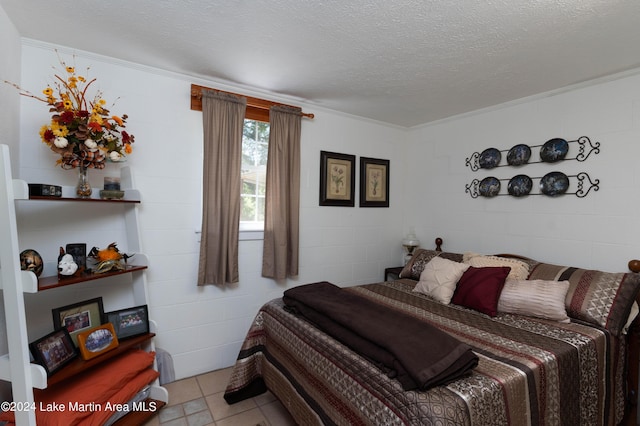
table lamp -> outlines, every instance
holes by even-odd
[[[403,260],[406,265],[411,259],[415,250],[420,247],[420,242],[414,231],[412,227],[409,232],[402,240],[402,244],[404,252]]]

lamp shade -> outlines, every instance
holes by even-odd
[[[416,235],[412,233],[410,233],[404,237],[402,241],[402,245],[405,246],[416,247],[420,245],[420,242]]]

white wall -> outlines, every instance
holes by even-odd
[[[19,81],[20,73],[20,54],[21,48],[19,34],[1,6],[0,9],[0,55],[3,59],[0,63],[0,109],[2,113],[0,117],[0,144],[9,145],[10,153],[15,160],[12,164],[12,174],[17,174],[18,169],[19,139],[19,94],[9,85],[2,83],[3,80],[14,81]],[[6,354],[8,350],[6,334],[6,323],[3,308],[4,304],[2,291],[0,293],[0,337],[0,354]],[[5,383],[0,382],[0,399],[7,400],[11,388]]]
[[[401,147],[406,137],[406,130],[332,112],[310,105],[301,105],[305,111],[315,113],[314,121],[303,119],[302,144],[300,275],[296,280],[278,282],[260,277],[262,250],[262,241],[244,241],[240,243],[240,282],[223,289],[214,286],[196,287],[199,244],[195,231],[200,229],[201,202],[202,134],[201,113],[189,110],[190,83],[195,83],[288,103],[301,104],[207,81],[202,81],[82,52],[76,52],[75,67],[80,72],[90,65],[90,76],[98,78],[96,87],[103,91],[108,104],[120,96],[111,112],[129,115],[128,130],[136,136],[134,151],[127,163],[134,171],[136,185],[143,195],[140,212],[143,249],[150,259],[148,274],[151,316],[158,322],[157,345],[173,354],[177,379],[231,365],[235,360],[242,340],[259,306],[267,300],[279,297],[287,287],[319,280],[328,280],[340,285],[351,285],[381,280],[385,267],[398,265],[401,252],[404,170]],[[391,208],[318,207],[320,150],[325,150],[391,160]],[[75,185],[75,171],[65,171],[55,167],[56,155],[40,142],[37,130],[50,119],[47,106],[32,99],[21,98],[20,177],[28,181]],[[22,86],[38,94],[52,79],[51,65],[59,65],[53,48],[58,48],[67,62],[73,62],[72,52],[60,46],[52,46],[25,40],[22,52]],[[56,235],[55,224],[22,222],[21,249],[34,248],[40,251],[49,268],[54,268],[58,247],[70,236]],[[89,246],[104,246],[113,241],[113,232],[106,224],[85,235]],[[89,170],[92,186],[99,188],[106,173],[115,173],[113,164],[104,171]]]
[[[407,222],[415,223],[419,238],[428,240],[435,236],[443,236],[447,250],[460,252],[470,250],[486,253],[506,252],[522,254],[547,262],[615,271],[626,271],[628,260],[640,257],[640,230],[638,226],[640,200],[638,196],[640,141],[640,75],[627,73],[618,78],[554,95],[541,96],[410,130],[407,154],[407,165],[415,171],[407,182]],[[570,175],[582,171],[600,180],[600,189],[582,199],[567,195],[560,197],[530,196],[519,199],[508,196],[472,199],[465,191],[465,185],[473,180],[491,176],[508,179],[520,173],[539,178],[553,169]],[[507,150],[518,143],[538,145],[556,136],[572,140],[584,136],[601,143],[601,152],[588,158],[585,162],[569,161],[553,164],[532,164],[516,168],[507,167],[474,172],[464,165],[466,158],[489,147]],[[577,146],[571,143],[568,157],[575,157]]]
[[[3,83],[3,80],[14,82],[19,82],[20,78],[20,67],[21,47],[19,34],[2,7],[0,7],[0,55],[3,59],[0,62],[0,104],[2,107],[2,114],[0,114],[0,144],[4,144],[9,145],[11,155],[16,161],[12,166],[12,173],[15,174],[19,171],[17,167],[18,155],[19,127],[18,125],[19,115],[19,96],[16,90],[9,85]]]

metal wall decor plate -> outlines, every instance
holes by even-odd
[[[480,168],[487,169],[491,169],[496,167],[500,164],[501,158],[501,153],[498,149],[494,148],[490,148],[483,150],[479,157],[479,164]]]
[[[569,148],[569,144],[565,139],[559,138],[554,138],[549,140],[541,147],[540,152],[540,158],[543,162],[552,163],[557,162],[563,160],[566,156],[568,152]]]
[[[540,189],[541,193],[550,196],[554,196],[564,194],[568,190],[569,186],[569,179],[567,175],[561,172],[555,171],[547,174],[541,178],[540,185]]]
[[[574,195],[579,198],[585,198],[589,193],[598,191],[600,187],[600,180],[591,178],[587,172],[581,172],[571,175],[567,175],[561,172],[555,171],[542,176],[531,177],[524,175],[517,175],[509,179],[505,178],[501,179],[491,176],[480,180],[475,178],[469,183],[465,185],[465,193],[469,194],[472,198],[484,197],[491,198],[499,196],[510,196],[514,197],[533,196],[537,195],[554,197],[559,196]],[[502,181],[508,181],[506,192],[500,193]],[[573,188],[573,192],[568,192],[569,187]],[[533,191],[533,181],[537,190]]]
[[[508,151],[507,156],[507,163],[512,166],[517,166],[522,165],[528,163],[531,156],[531,151],[530,147],[524,144],[519,144],[514,146]]]
[[[555,138],[549,139],[545,144],[516,144],[510,150],[505,149],[491,148],[486,149],[481,153],[476,151],[470,156],[465,159],[465,165],[473,171],[477,171],[481,169],[490,169],[496,167],[516,167],[530,164],[543,163],[554,163],[560,161],[571,160],[575,160],[579,162],[584,162],[593,154],[599,154],[600,150],[600,142],[592,142],[587,136],[583,136],[575,140],[568,140],[561,138]],[[577,145],[572,151],[572,156],[568,158],[568,152],[572,143]],[[506,164],[501,164],[502,157],[502,153],[506,153]]]
[[[479,194],[484,197],[493,197],[499,194],[501,186],[500,180],[495,177],[487,177],[481,180],[478,187]]]
[[[533,185],[532,179],[528,176],[520,174],[515,176],[509,180],[507,188],[509,195],[516,197],[520,197],[528,195],[531,192]]]

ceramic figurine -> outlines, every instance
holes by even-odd
[[[34,272],[38,277],[42,274],[43,270],[43,262],[42,258],[38,252],[32,249],[28,249],[20,252],[20,257],[21,269]]]
[[[64,249],[60,246],[60,254],[58,260],[58,267],[59,275],[66,276],[71,276],[75,274],[78,269],[78,266],[74,260],[72,255],[65,253]]]

